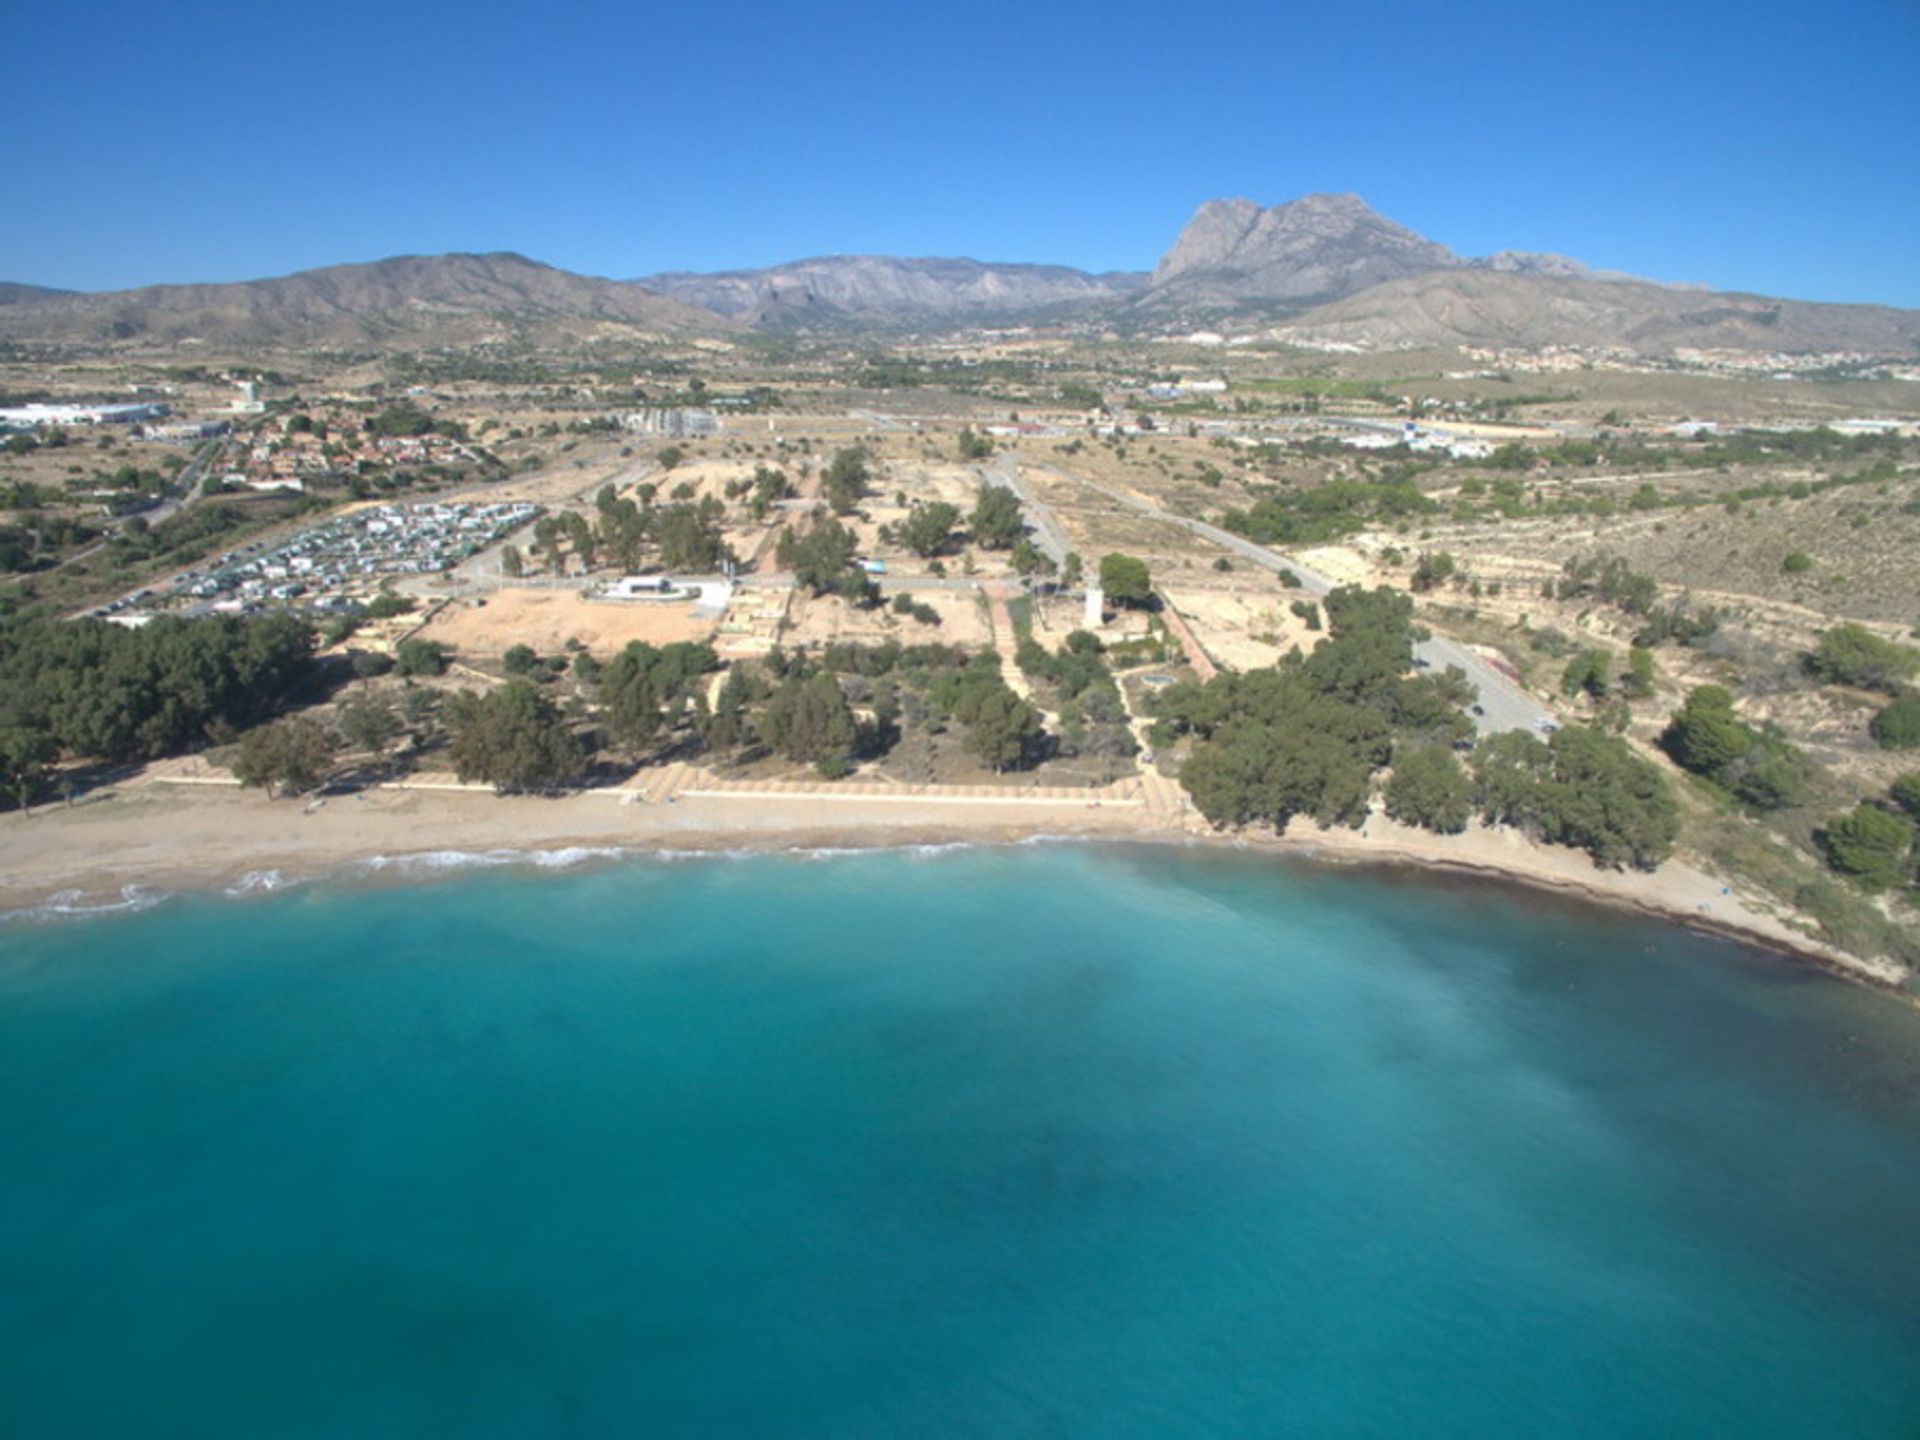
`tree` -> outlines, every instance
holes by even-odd
[[[776,551],[777,562],[793,570],[797,582],[817,595],[839,589],[851,571],[858,544],[857,538],[850,529],[831,518],[821,518],[803,535],[797,535],[790,529],[783,532]]]
[[[441,675],[445,672],[451,652],[448,647],[438,642],[412,637],[400,642],[395,651],[396,672],[404,677],[428,677]]]
[[[29,811],[33,798],[46,782],[51,764],[58,754],[57,744],[44,729],[24,724],[8,724],[0,728],[0,792],[23,810]]]
[[[1920,817],[1920,772],[1911,772],[1898,777],[1892,784],[1890,791],[1893,800],[1910,816]]]
[[[1920,745],[1920,697],[1909,693],[1898,697],[1877,713],[1869,723],[1871,737],[1884,749],[1909,749]]]
[[[1392,775],[1386,790],[1386,812],[1396,821],[1444,833],[1458,833],[1464,830],[1472,812],[1472,782],[1451,751],[1435,746],[1415,746],[1396,751]]]
[[[1425,592],[1437,587],[1456,573],[1456,561],[1450,552],[1423,552],[1410,578],[1411,588],[1417,592]]]
[[[538,654],[529,646],[523,643],[517,643],[504,652],[502,659],[502,667],[509,676],[526,676],[539,661]]]
[[[1914,842],[1915,828],[1910,819],[1864,803],[1852,811],[1832,819],[1820,837],[1831,868],[1850,877],[1869,890],[1879,890],[1904,881],[1908,858]]]
[[[984,459],[992,455],[993,447],[991,439],[985,435],[976,432],[969,426],[961,428],[957,441],[958,454],[962,461],[974,461]]]
[[[1123,554],[1111,553],[1102,558],[1099,568],[1100,587],[1106,599],[1117,604],[1132,606],[1147,606],[1153,597],[1150,572],[1144,561]]]
[[[759,727],[767,741],[797,763],[811,763],[831,779],[849,772],[858,746],[858,728],[839,683],[832,674],[820,673],[804,678],[795,675],[784,681],[767,705]]]
[[[1040,717],[1032,705],[1017,695],[1001,681],[996,687],[985,690],[964,716],[967,749],[997,772],[1022,765],[1028,758],[1042,733]]]
[[[959,518],[958,508],[949,502],[917,502],[900,528],[900,540],[909,549],[923,558],[932,558],[948,548],[954,526]]]
[[[298,794],[312,789],[320,783],[332,765],[335,749],[333,737],[324,727],[307,717],[293,717],[249,730],[241,738],[233,772],[244,786],[262,786],[272,794]]]
[[[703,573],[718,570],[729,555],[719,524],[723,509],[718,502],[710,499],[699,504],[674,504],[657,511],[654,523],[659,540],[662,564],[669,570],[683,570]]]
[[[1020,500],[1012,490],[999,486],[988,486],[983,488],[969,519],[969,528],[976,544],[986,549],[1007,549],[1015,547],[1023,537],[1024,525]]]
[[[657,458],[663,470],[670,471],[677,467],[685,458],[683,449],[676,445],[668,445],[659,452]]]
[[[392,701],[384,695],[359,695],[342,706],[337,721],[338,733],[355,749],[379,755],[390,741],[401,732],[401,721]]]
[[[1612,653],[1606,650],[1595,649],[1582,652],[1571,660],[1563,673],[1561,685],[1562,691],[1569,698],[1585,694],[1597,700],[1606,698],[1612,687]]]
[[[1045,575],[1054,573],[1057,567],[1048,555],[1033,544],[1023,535],[1013,543],[1008,561],[1015,573],[1025,577],[1037,574]]]
[[[867,453],[863,448],[853,447],[836,450],[823,475],[823,489],[830,508],[838,515],[846,515],[853,511],[867,492],[870,477]]]
[[[1651,651],[1638,645],[1630,647],[1628,674],[1621,679],[1619,687],[1622,694],[1629,699],[1645,699],[1653,694],[1656,677],[1655,661]]]
[[[651,742],[661,723],[661,694],[653,673],[659,653],[643,642],[632,642],[601,668],[598,680],[598,694],[605,711],[607,730],[613,740],[631,753],[641,751]]]
[[[1718,776],[1724,769],[1747,754],[1756,744],[1756,733],[1735,715],[1731,693],[1719,685],[1703,685],[1691,689],[1681,710],[1674,713],[1661,741],[1671,757],[1684,769],[1707,776]]]
[[[1837,626],[1823,633],[1814,652],[1806,659],[1809,671],[1831,682],[1898,694],[1901,684],[1920,672],[1920,651],[1884,640],[1860,625],[1850,623]]]
[[[1082,585],[1084,562],[1078,552],[1070,551],[1066,553],[1061,571],[1061,582],[1067,589],[1077,589]]]
[[[448,753],[462,782],[485,781],[501,793],[550,790],[576,780],[585,768],[584,750],[550,700],[529,681],[515,680],[486,695],[465,693],[455,696],[449,709],[452,734]]]
[[[524,572],[524,559],[522,553],[517,546],[508,543],[502,551],[502,570],[504,575],[510,578],[520,578]]]

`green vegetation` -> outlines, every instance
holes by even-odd
[[[1908,878],[1915,835],[1915,824],[1906,817],[1866,803],[1830,821],[1820,838],[1831,867],[1872,892],[1903,883]]]
[[[1102,558],[1099,568],[1099,584],[1107,600],[1121,606],[1146,607],[1152,600],[1152,587],[1149,569],[1145,562],[1133,557],[1117,553],[1110,553]]]
[[[299,794],[313,789],[324,779],[332,765],[337,747],[334,737],[325,727],[309,717],[297,716],[249,729],[241,738],[232,772],[243,785],[265,787],[271,795]]]
[[[1395,733],[1445,746],[1471,730],[1460,709],[1473,694],[1458,671],[1411,677],[1413,633],[1410,597],[1385,587],[1371,591],[1343,586],[1325,600],[1331,636],[1306,657],[1296,651],[1268,670],[1220,676],[1204,685],[1180,684],[1163,691],[1156,704],[1155,743],[1165,744],[1187,733],[1198,739],[1179,776],[1203,814],[1216,825],[1244,825],[1258,821],[1284,828],[1293,815],[1310,815],[1323,825],[1357,825],[1364,819],[1373,775],[1393,754]]]
[[[869,457],[864,448],[842,448],[834,454],[823,475],[823,488],[828,504],[835,514],[844,516],[853,512],[867,492],[870,480]]]
[[[1892,750],[1920,747],[1920,697],[1910,693],[1903,693],[1878,712],[1869,723],[1869,730],[1872,737],[1882,748]]]
[[[1473,811],[1473,783],[1450,750],[1432,744],[1417,744],[1397,749],[1385,797],[1386,812],[1393,820],[1442,833],[1464,832]]]
[[[989,550],[1013,548],[1021,539],[1025,528],[1019,498],[1010,490],[995,485],[983,488],[968,521],[975,544]]]
[[[395,669],[400,676],[412,678],[438,676],[446,671],[452,651],[446,646],[439,642],[413,637],[400,642],[395,651]]]
[[[871,587],[865,576],[854,564],[858,546],[857,538],[852,531],[832,518],[820,516],[805,534],[796,534],[792,529],[784,530],[776,548],[777,562],[794,572],[797,582],[817,595],[833,592],[854,599],[863,598]]]
[[[791,674],[772,695],[758,726],[766,741],[796,763],[812,764],[827,778],[839,778],[850,772],[860,744],[860,732],[840,684],[831,673]]]
[[[957,449],[960,459],[964,461],[976,461],[991,457],[994,448],[991,439],[984,434],[976,432],[969,426],[963,426],[958,435]]]
[[[490,783],[499,793],[547,792],[576,782],[585,770],[585,751],[554,704],[529,681],[515,680],[488,694],[461,693],[453,697],[448,711],[452,734],[447,752],[461,781]]]
[[[1389,481],[1336,480],[1310,489],[1271,489],[1247,509],[1227,509],[1220,522],[1227,529],[1262,544],[1297,545],[1327,543],[1374,524],[1432,514],[1441,508],[1408,479]]]
[[[1707,685],[1691,689],[1681,710],[1674,713],[1662,738],[1663,747],[1680,767],[1718,783],[1746,804],[1761,810],[1782,810],[1804,804],[1810,795],[1809,767],[1802,753],[1771,728],[1758,731],[1741,720],[1733,710],[1731,693],[1721,686]]]
[[[1474,751],[1475,801],[1486,822],[1513,826],[1539,840],[1584,849],[1601,867],[1654,869],[1670,855],[1679,829],[1679,810],[1659,769],[1633,753],[1625,740],[1588,726],[1565,726],[1544,743],[1525,732],[1508,732],[1487,738]]]
[[[159,618],[139,630],[92,620],[43,623],[13,628],[0,635],[0,727],[39,731],[66,753],[119,761],[156,758],[189,751],[264,720],[311,686],[313,637],[305,624],[287,615],[255,618]]]
[[[961,516],[957,506],[942,501],[922,502],[915,504],[898,528],[898,540],[916,555],[929,559],[950,549],[954,528]]]
[[[1825,631],[1806,663],[1810,672],[1829,682],[1897,694],[1902,684],[1920,673],[1920,651],[1882,639],[1860,624],[1846,623]]]

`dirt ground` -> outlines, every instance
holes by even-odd
[[[589,600],[569,589],[503,588],[493,593],[484,605],[471,601],[453,602],[422,629],[420,637],[451,645],[461,653],[478,656],[497,656],[516,644],[527,644],[544,655],[560,649],[573,638],[603,657],[638,639],[654,645],[710,639],[716,627],[715,617],[695,617],[691,603],[670,604]]]
[[[1325,637],[1325,631],[1312,631],[1287,609],[1292,593],[1203,589],[1167,589],[1164,593],[1186,619],[1210,656],[1223,666],[1242,671],[1270,666],[1296,644],[1309,651],[1317,640]]]
[[[892,638],[905,645],[934,643],[979,646],[992,644],[992,630],[979,598],[974,591],[915,591],[912,598],[937,610],[943,622],[933,627],[891,611],[892,594],[882,584],[883,605],[872,609],[855,609],[836,596],[795,595],[782,643],[791,646],[813,645],[841,641],[875,643]]]

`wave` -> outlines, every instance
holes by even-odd
[[[174,892],[156,889],[136,884],[122,886],[116,899],[93,899],[88,892],[78,889],[63,890],[35,905],[0,912],[0,923],[43,922],[71,919],[84,919],[109,915],[135,913],[153,908],[173,898]]]

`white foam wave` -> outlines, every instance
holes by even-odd
[[[171,892],[130,884],[121,888],[116,899],[92,898],[87,891],[72,889],[58,892],[39,904],[7,911],[0,911],[0,923],[20,921],[45,921],[86,918],[117,914],[133,913],[153,908],[171,898]]]

